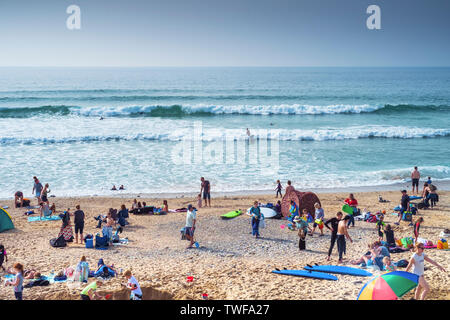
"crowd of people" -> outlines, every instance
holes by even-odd
[[[319,202],[314,203],[314,209],[311,213],[305,208],[300,208],[300,204],[290,200],[289,214],[286,218],[289,229],[298,231],[299,242],[298,246],[300,251],[306,250],[307,237],[314,237],[317,229],[320,237],[325,236],[324,232],[327,228],[331,234],[326,260],[330,261],[335,244],[337,249],[339,264],[346,263],[344,257],[347,250],[347,241],[353,242],[349,229],[355,227],[355,217],[361,214],[358,201],[352,192],[342,203],[352,209],[345,214],[339,210],[332,218],[326,219],[324,209]],[[390,249],[397,247],[397,243],[392,226],[385,222],[384,212],[376,214],[376,220],[375,227],[377,240],[369,244],[368,251],[358,259],[348,262],[362,267],[371,266],[377,266],[380,270],[393,271],[397,269],[390,256]],[[424,222],[424,218],[420,217],[412,224],[415,247],[415,252],[410,259],[406,270],[413,268],[413,273],[417,274],[420,278],[415,297],[417,299],[424,299],[429,291],[429,287],[424,278],[424,260],[435,265],[440,269],[445,269],[423,253],[424,247],[422,243],[418,242],[420,227]],[[186,217],[185,224],[182,230],[182,238],[189,241],[187,248],[200,247],[195,238],[198,216],[196,208],[211,207],[211,183],[201,176],[200,192],[197,197],[197,207],[189,204],[186,209]],[[129,212],[148,207],[145,202],[139,202],[135,198],[129,211],[123,203],[119,210],[111,208],[106,214],[95,217],[98,222],[97,228],[102,228],[102,232],[111,245],[113,238],[113,227],[122,227],[128,225]],[[62,224],[58,237],[62,236],[67,241],[83,244],[85,240],[83,236],[86,216],[80,205],[76,205],[76,210],[72,213],[69,207],[60,215]],[[56,212],[54,205],[50,208],[48,199],[49,189],[49,184],[42,185],[38,178],[34,177],[33,191],[41,209],[41,216],[49,216]],[[261,238],[260,227],[264,222],[264,218],[259,201],[255,201],[249,211],[251,219],[252,236],[256,239]],[[435,207],[438,200],[436,189],[429,176],[424,184],[421,196],[423,208]],[[9,281],[5,284],[13,286],[16,299],[22,300],[24,273],[23,264],[16,263],[11,271],[15,274],[14,279]],[[84,287],[81,293],[81,299],[85,300],[102,299],[106,298],[97,293],[97,289],[102,286],[102,281],[97,279]],[[130,271],[125,271],[124,276],[127,280],[126,286],[131,292],[131,299],[136,300],[142,299],[142,292],[138,283]],[[406,190],[402,190],[401,203],[399,213],[399,220],[394,224],[399,224],[402,220],[404,213],[410,211],[412,206],[410,198]],[[84,255],[76,268],[80,282],[87,282],[89,266]],[[416,166],[411,174],[413,188],[411,193],[419,194],[418,188],[421,174]],[[167,214],[169,210],[168,202],[164,199],[162,207],[152,209],[155,214]],[[15,195],[15,206],[24,206],[23,192],[18,191]],[[0,265],[3,269],[3,261],[8,259],[5,248],[0,244]],[[276,180],[276,198],[283,197],[281,181]],[[281,201],[278,201],[274,208],[281,218]],[[295,189],[288,180],[285,194]],[[73,234],[71,216],[73,220],[75,238]]]

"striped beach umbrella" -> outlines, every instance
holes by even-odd
[[[374,277],[364,285],[359,294],[357,300],[396,300],[404,295],[418,285],[419,277],[415,274],[403,271],[393,271]]]

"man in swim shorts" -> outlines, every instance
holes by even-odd
[[[43,187],[39,180],[36,176],[33,177],[34,181],[34,185],[33,188],[32,193],[34,193],[38,200],[38,203],[42,201],[40,201],[41,194],[41,190],[42,192]]]
[[[210,182],[203,177],[201,177],[201,189],[200,193],[202,193],[203,190],[203,198],[205,201],[205,206],[208,206],[208,202],[209,200],[209,205],[211,208],[210,186]]]
[[[420,173],[417,166],[415,166],[414,169],[411,174],[412,184],[412,193],[414,193],[414,187],[416,190],[416,194],[418,194],[418,189],[420,177]]]

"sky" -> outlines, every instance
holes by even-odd
[[[0,0],[0,66],[450,66],[450,0],[220,0],[14,0]],[[70,30],[65,26],[68,15],[65,10],[73,3],[81,8],[81,30]],[[370,30],[366,27],[367,7],[374,4],[381,8],[381,30]]]

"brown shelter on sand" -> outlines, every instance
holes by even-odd
[[[299,209],[299,214],[303,209],[307,209],[309,213],[310,213],[314,216],[315,211],[314,204],[316,203],[320,203],[320,201],[316,194],[309,192],[302,192],[292,189],[287,191],[283,197],[281,207],[282,215],[285,217],[290,215],[289,209],[290,207],[290,201],[293,200],[297,204]]]

